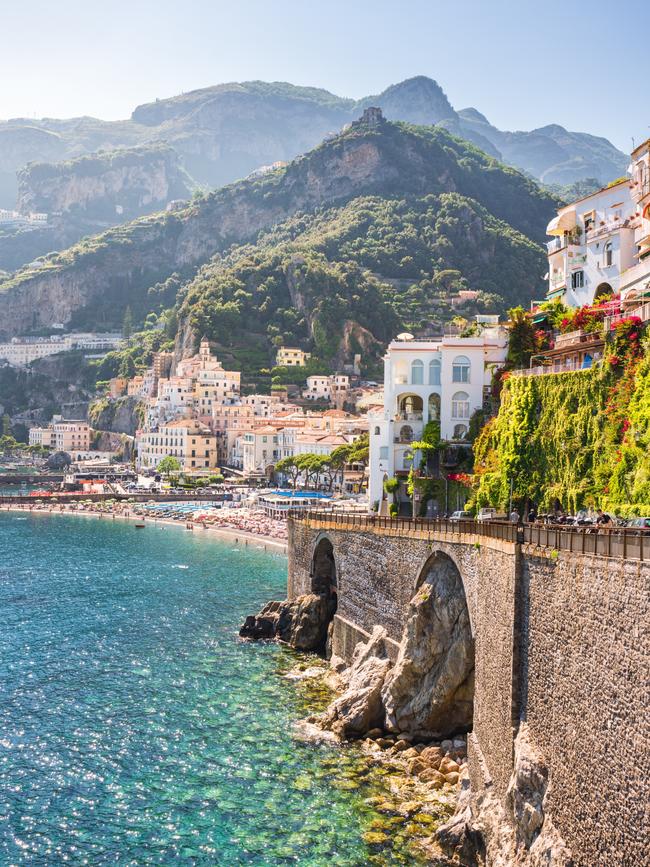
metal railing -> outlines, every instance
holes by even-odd
[[[415,518],[389,517],[323,509],[289,513],[292,519],[310,524],[323,524],[350,531],[377,531],[392,535],[429,539],[440,534],[449,534],[488,538],[514,543],[527,544],[555,551],[565,551],[578,554],[590,554],[612,558],[645,561],[650,559],[650,529],[617,527],[610,528],[557,526],[540,524],[517,525],[507,521],[452,520],[443,518]]]
[[[527,524],[522,529],[522,541],[534,546],[583,554],[591,554],[621,559],[628,559],[644,561],[650,559],[650,529],[617,527],[608,528],[584,527],[570,527]]]
[[[441,533],[480,536],[514,542],[518,542],[518,529],[516,525],[507,521],[497,522],[480,522],[472,520],[453,520],[442,518],[416,518],[388,517],[323,509],[301,513],[292,513],[291,517],[299,521],[331,524],[342,529],[365,531],[379,530],[389,534],[429,538]]]

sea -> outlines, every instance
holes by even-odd
[[[140,530],[122,522],[53,514],[1,513],[0,518],[0,865],[85,865],[382,865],[423,863],[402,829],[379,845],[364,839],[382,821],[374,806],[389,792],[384,769],[370,767],[358,749],[309,744],[296,738],[294,723],[329,700],[324,687],[286,677],[296,666],[316,663],[274,643],[247,643],[237,637],[243,617],[285,594],[287,564],[284,555],[227,543],[173,527],[148,526]]]

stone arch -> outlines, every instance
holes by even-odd
[[[321,533],[317,538],[314,545],[311,564],[311,592],[317,594],[338,594],[337,577],[337,570],[333,543],[327,534]]]
[[[595,292],[593,301],[595,302],[599,300],[604,297],[609,296],[613,294],[613,289],[609,283],[604,282],[599,284]]]
[[[382,690],[387,724],[390,729],[407,732],[422,737],[443,737],[471,730],[473,721],[475,651],[473,626],[461,571],[454,559],[442,551],[436,551],[427,558],[418,574],[397,661]]]

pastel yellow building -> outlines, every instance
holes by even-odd
[[[304,367],[311,355],[298,348],[286,347],[281,347],[277,350],[276,359],[276,365],[288,367],[293,366],[299,366]]]
[[[175,457],[180,463],[182,472],[189,474],[207,474],[217,470],[217,440],[208,427],[193,419],[185,418],[163,424],[155,431],[139,431],[136,436],[137,456],[137,464],[139,468],[155,468],[167,456]]]

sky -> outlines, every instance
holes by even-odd
[[[360,97],[381,92],[388,85],[421,73],[439,81],[454,108],[476,107],[501,129],[530,129],[552,123],[606,137],[626,152],[650,135],[650,99],[647,93],[647,40],[638,37],[650,29],[650,0],[593,0],[587,3],[521,0],[273,0],[71,0],[1,0],[0,5],[0,45],[3,69],[0,90],[0,117],[69,117],[87,114],[106,119],[128,118],[135,105],[221,82],[260,79],[323,87],[341,96]]]

